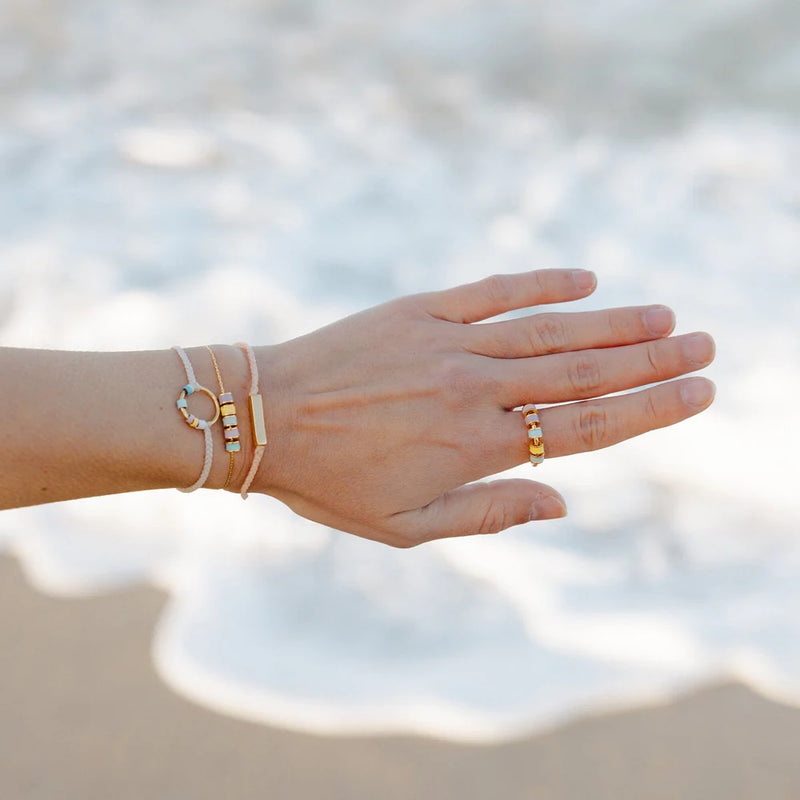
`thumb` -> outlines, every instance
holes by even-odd
[[[424,507],[396,515],[396,521],[402,525],[405,537],[416,543],[442,538],[478,534],[496,533],[512,526],[535,520],[559,518],[566,515],[566,505],[560,494],[550,487],[540,483],[521,479],[471,483],[444,493]]]

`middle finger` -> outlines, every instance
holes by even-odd
[[[493,375],[499,388],[496,399],[506,408],[514,408],[527,402],[554,403],[591,398],[670,379],[707,366],[714,358],[714,340],[706,333],[700,332],[619,347],[586,350],[521,359],[491,359]]]
[[[466,337],[466,346],[472,353],[499,358],[519,358],[585,349],[625,345],[660,338],[669,334],[674,329],[675,317],[671,309],[662,305],[617,308],[583,312],[561,313],[548,312],[535,314],[513,320],[475,325],[461,326],[461,335]]]

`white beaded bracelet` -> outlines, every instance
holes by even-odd
[[[204,485],[210,473],[213,459],[213,441],[210,429],[220,416],[220,407],[217,398],[211,390],[201,385],[197,382],[193,368],[185,351],[180,346],[172,346],[183,363],[188,383],[183,387],[176,404],[177,408],[188,425],[193,428],[203,430],[205,441],[205,452],[203,468],[201,474],[196,482],[188,488],[182,488],[178,487],[180,491],[188,493],[200,488]],[[212,400],[215,410],[215,414],[212,420],[204,420],[196,417],[188,411],[188,396],[197,391],[204,393]]]

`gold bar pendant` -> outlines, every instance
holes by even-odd
[[[252,426],[253,439],[255,446],[263,446],[267,444],[267,436],[264,416],[262,396],[258,395],[249,395],[250,411]]]

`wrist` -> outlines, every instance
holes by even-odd
[[[248,446],[250,437],[249,416],[247,409],[247,391],[249,387],[247,372],[247,363],[240,349],[232,345],[211,344],[211,348],[219,371],[218,377],[211,354],[206,346],[188,347],[185,351],[193,368],[197,382],[218,398],[224,392],[232,395],[235,407],[240,449],[232,454],[227,452],[222,417],[209,429],[213,446],[210,472],[202,488],[211,489],[229,488],[234,491],[238,485],[244,462],[249,460],[252,451]],[[213,419],[215,412],[213,402],[205,394],[197,393],[193,399],[192,413],[201,418]],[[197,441],[196,450],[198,456],[192,456],[192,470],[197,478],[203,467],[205,455],[205,438],[201,431],[192,431]],[[191,481],[177,486],[181,488],[191,485]]]
[[[223,427],[219,422],[210,429],[213,445],[213,454],[210,472],[203,488],[210,489],[224,489],[239,494],[249,473],[256,453],[249,399],[252,386],[252,378],[247,357],[243,349],[236,345],[209,345],[214,353],[225,390],[233,395],[239,432],[240,451],[234,453],[232,470],[228,481],[231,462],[230,454],[226,452]],[[259,375],[258,392],[262,397],[267,438],[267,445],[251,486],[252,491],[267,493],[276,485],[278,461],[275,457],[278,433],[283,426],[276,421],[281,417],[279,398],[280,376],[279,346],[262,346],[253,348]],[[175,488],[186,488],[201,474],[205,452],[204,436],[200,430],[192,430],[181,422],[186,431],[185,439],[193,439],[181,451],[181,463],[175,469]],[[206,346],[197,346],[184,349],[194,369],[197,382],[217,396],[221,393],[218,379],[211,357]],[[201,392],[192,398],[192,413],[201,418],[210,419],[215,415],[212,401]],[[178,366],[177,356],[173,355]]]

